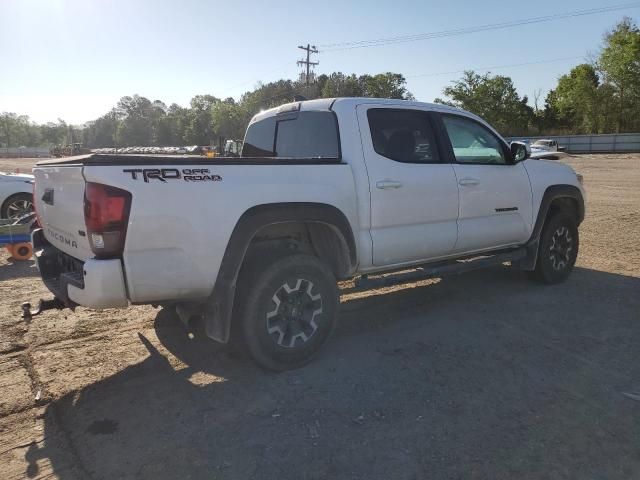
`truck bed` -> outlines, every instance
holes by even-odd
[[[205,298],[212,292],[223,256],[235,227],[247,212],[262,205],[289,203],[298,204],[307,202],[332,206],[342,212],[355,224],[356,202],[351,166],[337,158],[206,157],[190,155],[142,155],[90,154],[38,162],[34,168],[36,208],[41,217],[44,236],[49,243],[74,259],[85,262],[85,270],[91,270],[91,262],[104,260],[95,260],[85,219],[85,188],[87,184],[104,185],[128,192],[131,196],[124,248],[119,261],[126,281],[129,300],[134,303],[151,303],[159,300]]]

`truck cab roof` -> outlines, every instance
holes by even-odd
[[[260,112],[253,117],[250,123],[252,123],[277,114],[292,111],[325,111],[334,110],[339,107],[346,108],[369,104],[396,106],[400,108],[411,107],[443,112],[462,113],[482,121],[484,121],[470,112],[443,104],[422,102],[398,99],[379,98],[371,97],[338,97],[336,98],[324,98],[286,103]]]

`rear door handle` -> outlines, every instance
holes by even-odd
[[[403,186],[401,182],[390,180],[384,180],[380,181],[376,181],[376,187],[379,189],[395,189],[400,188]]]
[[[481,182],[477,179],[473,178],[464,178],[459,180],[459,182],[458,182],[460,186],[475,186],[479,184]]]

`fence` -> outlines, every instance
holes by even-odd
[[[50,157],[49,147],[11,147],[9,148],[0,148],[0,158],[31,158],[46,157]]]
[[[527,138],[533,142],[539,139],[550,139],[557,140],[559,146],[565,148],[567,152],[574,153],[607,153],[640,152],[640,133],[626,133],[624,134],[608,134],[586,135],[555,136],[533,137],[511,137],[508,141]]]

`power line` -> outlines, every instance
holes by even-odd
[[[426,77],[462,73],[469,70],[478,70],[482,71],[500,69],[524,66],[551,63],[569,60],[574,60],[578,58],[584,58],[584,55],[580,56],[564,57],[546,60],[535,61],[513,64],[501,65],[486,67],[480,67],[468,68],[460,70],[441,72],[432,72],[419,74],[405,75],[405,78],[409,78]]]
[[[581,10],[530,18],[463,28],[418,34],[389,37],[367,40],[336,43],[319,45],[321,52],[330,52],[355,49],[360,48],[366,48],[411,42],[473,33],[494,30],[510,28],[523,25],[527,25],[583,16],[598,14],[632,8],[640,7],[640,2],[633,2],[619,5]]]

